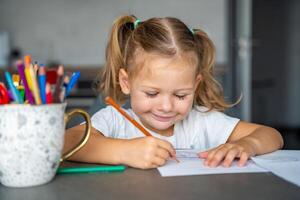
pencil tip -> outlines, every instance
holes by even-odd
[[[63,65],[59,65],[57,73],[59,75],[63,75],[64,73]]]
[[[31,56],[29,55],[25,55],[24,58],[25,65],[30,65],[31,63]]]
[[[45,67],[44,66],[40,66],[38,70],[38,74],[43,75],[47,74],[46,73]]]

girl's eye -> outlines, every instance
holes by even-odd
[[[153,93],[145,92],[146,96],[151,98],[155,97],[158,93]]]
[[[184,100],[186,96],[187,95],[174,95],[180,100]]]

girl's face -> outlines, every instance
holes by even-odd
[[[128,77],[128,74],[122,69],[120,70],[119,77],[120,83],[122,90],[125,94],[130,94],[131,100],[131,106],[133,111],[139,118],[145,127],[161,135],[169,136],[173,134],[173,127],[175,123],[180,121],[186,117],[191,109],[193,104],[194,95],[197,85],[201,79],[200,75],[196,76],[196,63],[186,57],[191,57],[191,56],[168,58],[150,54],[145,58],[144,56],[142,69],[132,78]]]

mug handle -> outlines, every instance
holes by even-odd
[[[79,143],[74,147],[69,150],[63,154],[60,160],[60,162],[64,161],[65,160],[71,156],[79,150],[85,145],[89,138],[91,130],[91,123],[89,114],[83,110],[79,109],[75,109],[65,114],[65,118],[64,119],[66,124],[72,117],[73,117],[78,114],[83,116],[83,117],[86,122],[85,133],[83,137]]]

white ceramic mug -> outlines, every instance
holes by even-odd
[[[55,175],[60,162],[74,154],[77,151],[86,143],[89,137],[91,125],[89,115],[83,110],[77,109],[65,114],[66,103],[60,104],[52,104],[35,106],[22,104],[9,104],[0,106],[0,181],[3,185],[13,187],[26,187],[44,184],[52,180]],[[82,115],[86,122],[86,127],[85,134],[80,143],[63,155],[62,152],[64,141],[65,125],[70,118],[78,114]]]

